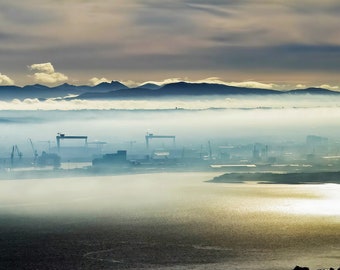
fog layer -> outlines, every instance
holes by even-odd
[[[340,107],[340,96],[336,95],[289,95],[243,96],[214,96],[186,97],[165,99],[112,100],[83,100],[79,99],[69,100],[62,98],[56,98],[44,100],[34,99],[25,99],[23,100],[15,99],[11,101],[0,101],[0,110],[110,110],[114,109],[121,110],[156,110],[173,109],[177,108],[191,110],[198,110],[215,108],[226,109],[243,109],[266,108],[303,108],[326,107]]]

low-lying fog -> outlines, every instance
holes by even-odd
[[[250,97],[224,97],[171,100],[91,101],[78,100],[68,101],[62,100],[46,101],[30,100],[7,102],[1,102],[0,125],[2,132],[0,136],[0,156],[9,151],[8,147],[17,144],[22,150],[30,151],[30,146],[27,140],[30,137],[38,149],[45,147],[48,140],[51,147],[55,147],[55,137],[59,131],[68,135],[89,135],[89,141],[102,141],[107,142],[111,145],[109,151],[128,147],[129,142],[133,141],[137,145],[143,145],[146,132],[153,133],[157,135],[176,135],[176,139],[179,146],[205,143],[209,140],[217,139],[226,144],[231,141],[246,139],[250,143],[261,140],[267,143],[271,140],[293,140],[304,141],[306,135],[312,134],[329,137],[336,140],[340,135],[338,120],[340,116],[340,96],[272,96]]]
[[[157,99],[153,98],[149,99],[125,100],[87,100],[75,99],[71,100],[63,98],[53,98],[45,100],[40,100],[36,98],[23,100],[15,99],[11,101],[0,101],[0,110],[110,110],[114,109],[121,110],[163,110],[179,108],[190,110],[195,110],[215,108],[224,109],[240,109],[269,108],[304,108],[327,107],[340,107],[340,95],[312,95],[308,94],[302,95],[269,95],[253,96],[249,95],[245,96],[240,95],[232,96],[196,96],[190,97],[186,96]]]

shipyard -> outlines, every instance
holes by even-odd
[[[197,171],[252,174],[257,173],[272,173],[276,174],[291,173],[337,172],[340,165],[340,155],[330,150],[338,148],[336,141],[332,142],[328,138],[314,135],[307,135],[304,142],[291,142],[284,145],[276,143],[269,144],[248,142],[235,144],[221,145],[216,142],[208,141],[200,144],[187,146],[176,144],[176,135],[160,135],[147,132],[144,138],[144,142],[138,142],[134,140],[124,142],[125,149],[107,147],[108,142],[100,141],[90,141],[88,135],[70,135],[58,132],[54,140],[41,141],[39,151],[30,137],[27,142],[31,149],[31,153],[23,153],[17,144],[11,147],[9,158],[2,157],[0,179],[41,178],[75,176],[128,174],[162,172],[183,172]]]

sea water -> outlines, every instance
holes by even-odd
[[[11,269],[49,269],[117,269],[138,268],[165,269],[291,269],[296,265],[304,265],[314,269],[340,266],[340,186],[335,184],[317,185],[295,185],[246,183],[220,184],[206,182],[218,174],[211,173],[163,173],[57,179],[1,180],[0,187],[1,267]]]

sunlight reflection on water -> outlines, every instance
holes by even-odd
[[[291,214],[306,215],[329,216],[338,216],[340,219],[340,185],[334,184],[326,184],[322,185],[311,185],[302,187],[310,194],[315,194],[318,198],[312,198],[304,199],[306,198],[296,199],[291,199],[285,200],[283,204],[275,207],[277,210]]]
[[[340,248],[339,244],[340,196],[340,185],[329,184],[321,185],[308,185],[258,184],[253,182],[232,184],[216,184],[204,182],[214,177],[217,173],[157,173],[151,174],[59,179],[41,179],[0,181],[0,215],[12,214],[16,217],[34,217],[39,220],[43,217],[51,218],[57,224],[56,228],[67,228],[72,224],[72,228],[87,226],[100,230],[108,223],[110,228],[126,228],[121,231],[115,231],[114,235],[125,236],[124,232],[133,225],[151,241],[142,242],[149,248],[154,247],[166,248],[173,247],[170,251],[176,253],[179,249],[184,249],[195,257],[197,252],[227,252],[226,263],[211,265],[194,265],[194,269],[257,269],[289,269],[299,263],[320,268],[326,265],[334,265],[338,260],[337,253]],[[99,259],[121,260],[117,255],[117,246],[111,245],[112,251],[101,255]],[[178,247],[176,241],[170,245],[167,241],[176,237],[186,244]],[[168,269],[185,269],[179,265]],[[98,252],[107,249],[89,250]],[[217,256],[216,261],[222,259]]]

